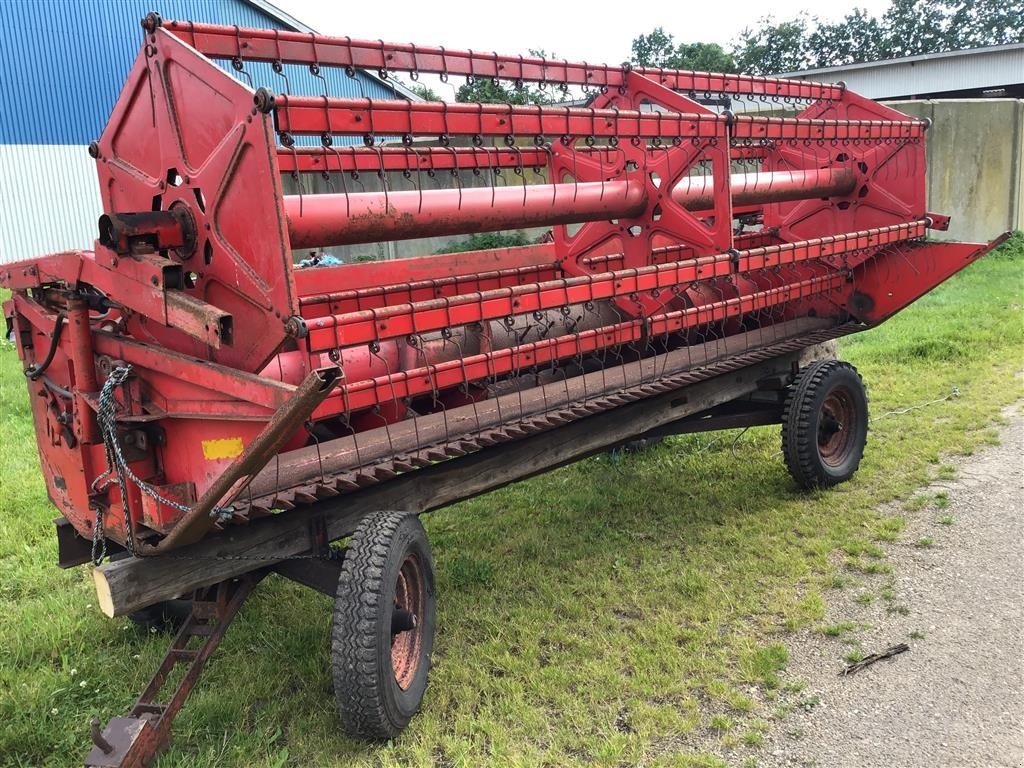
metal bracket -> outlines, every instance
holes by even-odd
[[[96,720],[91,725],[91,734],[94,746],[84,760],[85,768],[141,768],[149,764],[168,739],[173,721],[195,685],[208,659],[219,645],[228,627],[246,598],[267,571],[262,569],[237,580],[229,580],[195,591],[191,612],[172,642],[162,662],[130,712],[125,716],[113,718],[101,733]],[[177,664],[188,664],[187,669],[166,703],[158,703],[157,697]],[[196,637],[205,638],[195,650],[188,647],[190,640]]]

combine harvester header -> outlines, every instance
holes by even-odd
[[[642,436],[751,424],[783,423],[786,462],[801,485],[826,486],[850,477],[859,462],[867,420],[863,387],[850,366],[832,361],[800,367],[799,350],[882,322],[996,245],[928,241],[949,220],[926,209],[925,140],[928,124],[832,84],[747,76],[610,66],[175,21],[148,15],[140,51],[103,133],[88,149],[96,161],[104,209],[93,251],[68,251],[0,267],[0,283],[14,292],[4,309],[25,366],[46,488],[58,511],[61,566],[94,562],[101,605],[110,616],[127,614],[198,590],[182,636],[203,635],[207,643],[198,655],[177,645],[131,715],[95,732],[89,765],[130,765],[149,759],[247,591],[268,568],[337,596],[334,665],[343,722],[356,735],[392,738],[409,721],[423,695],[433,633],[433,572],[416,515]],[[590,98],[586,106],[485,104],[339,98],[327,93],[327,67],[394,74],[578,88]],[[537,245],[338,266],[297,267],[299,250],[537,227],[551,230]],[[372,588],[380,591],[379,639],[359,636],[358,605]],[[288,94],[288,68],[299,65],[324,81],[323,96]],[[167,705],[153,700],[174,663],[193,665]],[[351,663],[364,640],[376,648],[377,674],[357,675]],[[375,580],[362,571],[374,545],[396,553]],[[276,80],[254,88],[253,73],[268,64]],[[351,535],[346,551],[328,544]]]

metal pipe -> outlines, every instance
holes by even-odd
[[[77,437],[84,442],[91,444],[100,442],[101,438],[95,413],[83,394],[97,392],[99,388],[89,317],[88,301],[78,295],[67,300],[67,315],[69,339],[69,356],[73,366],[74,378],[73,387]]]
[[[644,185],[638,182],[618,181],[434,190],[288,196],[284,198],[292,249],[307,248],[531,227],[637,216],[645,210],[647,201]]]
[[[648,207],[645,189],[639,182],[615,181],[436,190],[288,196],[284,198],[292,249],[308,248],[531,227],[639,216]],[[854,172],[849,167],[735,174],[729,178],[734,206],[849,194],[855,185]],[[693,212],[714,208],[714,176],[685,176],[671,192],[675,201]]]
[[[844,196],[851,193],[857,181],[852,169],[845,167],[831,168],[730,174],[730,192],[734,206],[739,206],[834,196]],[[693,212],[714,209],[714,177],[710,175],[684,177],[673,190],[673,197],[676,202]]]

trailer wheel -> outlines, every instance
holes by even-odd
[[[338,585],[332,628],[332,663],[335,692],[343,727],[350,736],[375,740],[391,740],[403,730],[420,706],[426,689],[435,625],[435,589],[432,557],[425,532],[416,515],[402,512],[375,512],[362,521],[346,549]]]
[[[837,360],[815,361],[800,371],[787,396],[782,415],[782,449],[787,468],[798,484],[809,489],[833,486],[850,478],[857,471],[865,447],[868,424],[868,405],[866,392],[860,376],[851,364]]]

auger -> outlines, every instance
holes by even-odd
[[[785,464],[802,487],[829,487],[854,475],[865,446],[868,407],[863,385],[853,366],[831,359],[809,362],[804,352],[816,344],[877,325],[997,245],[928,241],[949,219],[926,209],[925,138],[929,125],[831,83],[601,65],[164,20],[151,13],[143,22],[144,42],[102,136],[92,145],[104,206],[94,250],[62,252],[0,267],[0,284],[13,291],[4,312],[26,370],[43,476],[55,507],[61,567],[92,562],[101,606],[110,616],[168,611],[182,595],[194,594],[179,634],[155,678],[128,715],[94,731],[88,765],[141,765],[150,759],[245,596],[271,570],[336,597],[332,666],[342,721],[349,733],[373,739],[396,737],[424,697],[434,629],[434,580],[429,546],[417,515],[639,438],[758,424],[781,424]],[[585,106],[454,103],[296,95],[232,76],[257,64],[418,75],[554,85],[583,94]],[[297,266],[306,250],[518,229],[541,231],[535,245],[334,266]],[[189,668],[163,704],[157,696],[177,663]]]

